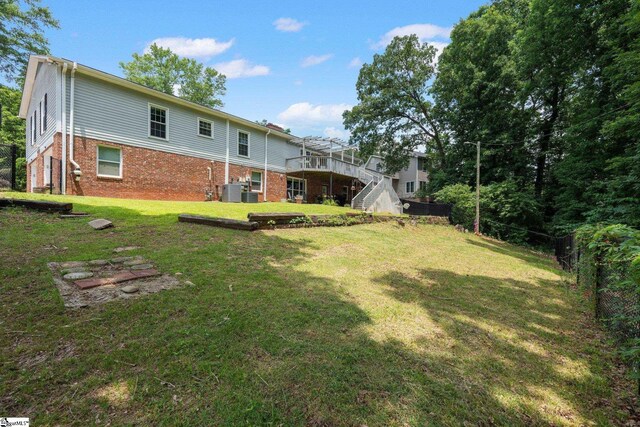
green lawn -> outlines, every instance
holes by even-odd
[[[80,209],[115,221],[117,227],[97,233],[86,224],[87,218],[63,220],[54,215],[28,212],[15,208],[0,210],[0,302],[3,314],[0,324],[4,344],[0,357],[0,416],[31,416],[34,425],[315,425],[419,426],[430,425],[612,425],[622,423],[635,387],[624,377],[600,328],[595,324],[582,297],[551,261],[519,248],[455,231],[452,227],[383,223],[348,227],[242,232],[176,222],[176,212],[198,213],[244,217],[243,205],[118,201],[118,206],[105,206],[107,199],[73,199]],[[134,253],[150,258],[164,272],[175,273],[196,284],[139,298],[73,311],[65,310],[46,263],[111,257],[115,246],[141,245]],[[327,212],[327,207],[263,204],[251,208],[282,207]]]
[[[50,195],[14,192],[0,192],[0,197],[69,202],[73,202],[75,211],[116,215],[118,219],[123,215],[130,218],[137,215],[141,221],[147,221],[149,216],[155,217],[169,215],[173,217],[178,214],[185,213],[200,215],[246,220],[248,212],[299,212],[307,214],[341,214],[354,211],[350,208],[312,204],[302,204],[273,202],[250,204],[240,203],[202,202],[162,201],[125,199],[94,197]]]

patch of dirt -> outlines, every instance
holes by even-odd
[[[174,276],[167,274],[115,283],[106,284],[87,289],[81,289],[73,279],[64,280],[64,274],[72,268],[74,272],[79,269],[92,273],[94,278],[110,278],[119,273],[127,271],[135,271],[136,266],[150,262],[139,256],[137,257],[117,257],[110,260],[97,260],[85,262],[73,262],[62,263],[52,262],[48,264],[53,274],[53,280],[60,293],[66,308],[74,309],[102,304],[116,300],[134,298],[182,286],[184,283]],[[135,289],[132,293],[131,287]]]

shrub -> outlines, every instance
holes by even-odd
[[[338,203],[334,200],[330,198],[325,198],[322,203],[323,205],[332,206],[338,206]]]
[[[446,186],[434,194],[437,202],[453,204],[452,212],[451,214],[453,223],[461,225],[472,230],[475,217],[475,194],[470,186],[462,184],[456,184],[452,185]]]

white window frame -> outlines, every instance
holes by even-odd
[[[214,124],[212,120],[207,119],[199,117],[198,117],[196,123],[197,127],[196,131],[198,136],[205,138],[213,139],[214,137]],[[211,136],[201,134],[200,131],[200,122],[205,122],[210,124],[211,126]]]
[[[410,194],[415,192],[415,181],[407,181],[405,184],[405,189],[407,194]],[[411,190],[409,189],[409,185],[411,185]]]
[[[43,97],[39,104],[39,116],[40,120],[39,127],[39,134],[42,135],[43,135],[44,131],[43,125],[43,121],[44,109],[43,110],[44,97]]]
[[[33,116],[32,130],[31,128],[32,138],[32,145],[36,145],[37,141],[37,119],[38,115],[37,112],[37,108],[33,113],[32,118]]]
[[[149,138],[155,139],[163,141],[169,141],[169,108],[163,106],[158,104],[148,103],[147,113],[148,135]],[[160,109],[165,111],[165,121],[166,119],[165,128],[165,138],[160,137],[151,135],[151,109],[152,107]]]
[[[96,176],[103,178],[122,179],[123,173],[123,157],[122,148],[108,145],[96,145]],[[101,147],[106,148],[115,149],[119,150],[120,154],[119,165],[119,176],[99,174],[99,165],[100,161],[99,156],[99,150]],[[104,162],[111,163],[116,163],[108,160],[103,160]]]
[[[48,156],[43,156],[44,160],[43,167],[43,185],[48,187],[51,183],[51,160],[52,156],[50,155],[46,155]]]
[[[33,115],[31,115],[30,114],[29,119],[28,137],[30,145],[33,146],[34,144],[33,130],[34,124]]]
[[[300,193],[304,194],[305,199],[306,198],[307,190],[307,179],[306,179],[295,177],[288,176],[287,178],[286,176],[287,184],[287,199],[289,190],[288,185],[288,181],[291,180],[292,182],[292,186],[291,191],[292,191],[292,196],[291,200],[295,199],[295,196],[299,195]],[[301,182],[304,186],[304,190],[299,190],[301,189],[295,190],[293,188],[293,183],[294,181]],[[299,193],[297,194],[293,194],[295,192]]]
[[[263,175],[264,177],[263,171],[256,170],[252,170],[251,173],[250,180],[251,184],[252,192],[256,192],[261,193],[263,189]],[[253,186],[253,173],[259,173],[260,175],[260,188],[256,190]]]
[[[426,190],[428,186],[428,181],[421,180],[423,181],[419,181],[419,185],[418,186],[419,190]]]
[[[246,131],[240,130],[238,128],[237,133],[237,155],[240,157],[246,158],[250,158],[250,148],[251,142],[250,144],[251,137],[251,133]],[[240,140],[239,136],[241,132],[247,135],[247,155],[244,155],[240,154],[240,149],[239,151],[240,144]]]

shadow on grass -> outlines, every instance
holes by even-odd
[[[528,249],[520,247],[504,242],[486,239],[481,240],[466,238],[466,242],[471,245],[488,250],[492,251],[499,254],[519,259],[538,268],[549,270],[557,270],[549,265],[549,259],[545,259],[544,256],[538,253],[533,253]]]
[[[426,356],[428,362],[445,368],[441,375],[450,379],[456,402],[473,402],[480,397],[485,404],[475,409],[484,415],[476,421],[502,424],[517,422],[527,424],[604,422],[609,398],[609,387],[601,375],[608,368],[599,357],[594,357],[597,333],[584,328],[585,319],[580,316],[577,305],[572,305],[567,297],[568,290],[555,281],[537,280],[536,284],[513,280],[474,275],[461,275],[447,270],[421,269],[418,278],[408,276],[396,270],[376,279],[396,300],[422,306],[434,322],[455,343],[448,355]],[[567,409],[554,412],[553,405],[559,402]],[[428,349],[430,342],[424,341],[423,346]],[[567,311],[575,313],[567,316]],[[598,421],[598,412],[602,418]]]
[[[561,311],[573,309],[562,302],[566,299],[548,283],[538,283],[552,294],[540,299],[544,292],[531,290],[531,284],[479,276],[460,276],[444,270],[421,270],[418,280],[397,271],[379,277],[371,286],[384,286],[395,300],[421,305],[453,341],[453,347],[430,350],[430,341],[419,342],[419,351],[398,339],[376,342],[364,329],[375,326],[369,315],[349,298],[334,281],[304,271],[302,267],[317,248],[313,240],[293,240],[274,233],[248,233],[190,224],[172,224],[163,216],[143,225],[138,215],[119,208],[115,211],[96,210],[121,219],[122,223],[106,233],[96,233],[85,224],[23,213],[21,221],[5,221],[6,253],[17,252],[9,258],[12,279],[0,297],[6,311],[7,330],[35,332],[27,337],[16,332],[8,357],[0,404],[9,413],[24,413],[41,424],[82,425],[98,423],[153,425],[162,424],[223,425],[361,425],[541,424],[550,422],[539,389],[553,386],[553,392],[570,403],[573,412],[563,415],[569,422],[595,419],[592,393],[602,393],[602,385],[589,383],[591,365],[584,375],[564,378],[558,371],[560,354],[572,359],[575,349],[584,349]],[[144,297],[77,311],[65,311],[43,264],[48,260],[107,258],[116,245],[142,245],[140,253],[153,260],[161,271],[179,273],[195,285]],[[52,254],[40,248],[52,240],[68,250]],[[504,338],[504,332],[514,328],[516,337]],[[35,363],[25,353],[43,355]],[[550,343],[563,350],[553,352]]]

